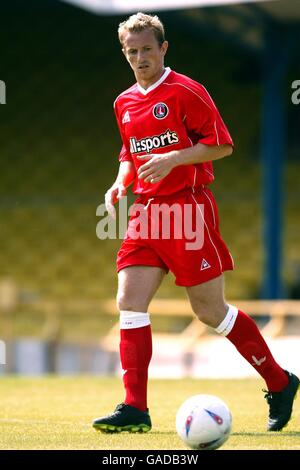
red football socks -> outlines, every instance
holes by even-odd
[[[239,352],[256,370],[264,379],[267,385],[269,391],[276,392],[280,391],[288,385],[288,377],[282,368],[277,364],[272,355],[255,322],[246,314],[239,310],[234,324],[231,330],[226,336],[234,345]]]
[[[144,412],[147,408],[147,394],[148,368],[152,355],[152,339],[151,326],[147,325],[139,328],[123,329],[120,330],[120,351],[121,363],[123,370],[123,381],[126,393],[125,402],[127,404],[135,407]]]

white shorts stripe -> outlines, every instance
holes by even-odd
[[[205,193],[205,189],[203,189],[203,192],[205,196],[206,196],[210,203],[212,211],[214,223],[214,228],[216,228],[216,221],[215,214],[212,202],[210,198],[206,192]]]

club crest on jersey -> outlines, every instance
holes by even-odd
[[[153,114],[155,118],[159,119],[163,119],[168,115],[169,111],[169,110],[166,104],[161,102],[155,105],[153,109]]]

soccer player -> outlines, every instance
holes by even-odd
[[[226,303],[223,291],[223,271],[233,270],[233,259],[220,235],[217,207],[212,193],[208,187],[214,179],[212,161],[232,155],[233,143],[229,133],[211,97],[201,84],[164,66],[164,60],[168,47],[164,34],[164,28],[159,17],[138,13],[120,24],[118,32],[122,50],[134,73],[137,83],[119,95],[115,102],[115,112],[123,144],[119,158],[120,164],[117,179],[105,195],[107,210],[112,213],[114,204],[125,195],[127,187],[133,183],[133,191],[138,197],[136,201],[144,210],[144,220],[153,225],[153,216],[151,210],[154,206],[163,207],[162,216],[175,205],[184,212],[189,207],[188,220],[202,220],[203,243],[196,249],[188,249],[187,242],[191,240],[185,233],[181,236],[162,237],[158,226],[159,236],[139,237],[133,236],[138,225],[136,212],[131,216],[127,232],[117,257],[118,281],[117,303],[120,313],[120,358],[124,374],[123,379],[126,394],[124,402],[117,406],[114,413],[94,420],[93,425],[96,430],[107,432],[148,432],[151,428],[151,421],[147,404],[147,391],[148,369],[152,353],[152,341],[148,306],[169,269],[175,276],[177,285],[185,287],[193,310],[199,320],[227,338],[264,379],[268,390],[265,396],[269,405],[268,431],[280,431],[290,420],[293,403],[300,380],[293,374],[281,368],[275,360],[254,321],[237,307]],[[176,213],[171,221],[171,227],[176,227]]]

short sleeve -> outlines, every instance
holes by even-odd
[[[122,147],[119,156],[119,162],[128,161],[132,161],[132,157],[130,151],[130,145],[123,131],[123,129],[122,125],[120,121],[117,103],[115,100],[114,106],[114,110],[119,130],[122,141]]]
[[[132,161],[132,157],[130,153],[128,153],[128,152],[124,144],[123,143],[119,156],[119,162],[130,161]]]
[[[199,137],[198,142],[213,146],[226,144],[233,145],[233,142],[228,130],[215,104],[209,94],[203,86],[195,82],[194,81],[192,87],[186,87],[185,98],[185,107],[186,117],[185,122],[188,130]]]

